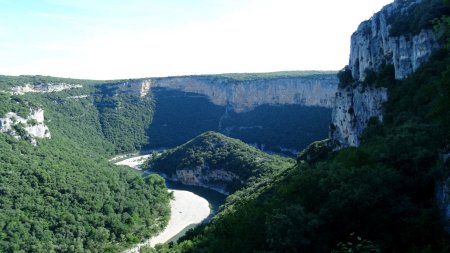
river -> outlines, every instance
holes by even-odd
[[[171,209],[171,217],[167,226],[161,233],[154,237],[148,239],[143,242],[123,252],[130,253],[137,253],[142,246],[153,246],[160,243],[175,241],[186,233],[186,231],[201,223],[209,222],[210,220],[218,210],[219,206],[225,201],[226,196],[215,191],[200,187],[192,186],[188,186],[166,180],[166,185],[169,190],[173,192],[175,199],[170,201]],[[140,172],[143,176],[147,176],[153,172],[149,171],[142,171],[140,165],[152,155],[141,155],[133,154],[132,156],[128,155],[121,156],[111,159],[115,164],[127,166],[132,169]]]

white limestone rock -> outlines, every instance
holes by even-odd
[[[16,138],[17,139],[25,138],[29,140],[33,145],[37,145],[36,139],[43,138],[51,138],[51,135],[48,126],[45,125],[44,120],[44,110],[38,108],[36,109],[30,108],[30,113],[26,119],[22,117],[13,112],[7,113],[4,118],[0,118],[0,132],[7,133]],[[23,128],[27,136],[21,136],[15,129],[18,124]]]
[[[383,104],[388,100],[387,89],[383,88],[370,88],[360,85],[355,88],[350,87],[339,89],[336,95],[336,101],[332,116],[331,139],[338,141],[343,146],[359,146],[359,139],[368,122],[372,117],[376,117],[381,123],[383,119]]]
[[[381,66],[389,64],[394,65],[396,79],[403,79],[412,73],[422,64],[427,61],[431,54],[439,45],[436,37],[432,30],[423,30],[417,35],[406,34],[396,37],[391,37],[389,33],[391,26],[388,22],[391,16],[400,13],[406,13],[415,4],[422,2],[419,0],[414,1],[397,1],[384,7],[381,11],[373,15],[371,19],[361,23],[358,28],[351,38],[351,47],[349,67],[355,80],[364,81],[366,76],[365,72],[368,70],[378,71]]]
[[[315,106],[331,108],[334,102],[334,96],[338,82],[337,77],[333,74],[297,77],[264,79],[240,81],[228,78],[213,76],[189,76],[171,77],[130,80],[121,83],[111,84],[111,87],[115,87],[121,92],[127,94],[135,94],[142,97],[148,94],[152,88],[163,88],[188,92],[204,95],[208,97],[212,103],[222,106],[229,106],[234,112],[242,112],[251,110],[260,105],[268,104],[273,105],[296,104],[308,106]]]
[[[371,117],[375,117],[382,121],[383,105],[387,100],[387,90],[382,88],[363,88],[362,83],[366,77],[366,71],[379,71],[381,67],[393,64],[395,72],[395,78],[400,81],[412,73],[422,64],[428,60],[434,50],[439,47],[438,41],[432,30],[422,30],[417,35],[405,34],[395,37],[390,36],[389,32],[391,27],[389,21],[392,16],[401,13],[407,13],[413,5],[422,2],[422,0],[404,1],[398,0],[386,6],[369,20],[362,22],[351,38],[351,45],[349,65],[355,83],[352,88],[338,88],[332,116],[332,125],[330,137],[335,140],[339,141],[342,147],[359,146],[359,138]]]
[[[13,95],[22,95],[28,93],[44,93],[59,92],[65,90],[78,88],[82,88],[82,85],[77,84],[57,83],[58,84],[52,83],[45,83],[47,84],[42,84],[36,85],[26,84],[23,86],[13,87],[11,90]]]

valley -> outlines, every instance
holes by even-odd
[[[260,74],[238,74],[199,76],[189,76],[141,79],[108,84],[103,87],[102,93],[136,94],[140,96],[151,95],[154,101],[154,111],[152,121],[147,131],[149,141],[142,149],[167,148],[174,147],[183,143],[206,131],[216,131],[241,140],[265,151],[291,156],[295,155],[313,141],[328,138],[328,128],[331,121],[331,110],[338,81],[335,72],[327,71],[299,71],[295,72],[279,72]]]
[[[348,64],[339,71],[292,71],[156,77],[116,80],[87,80],[35,75],[0,76],[0,253],[52,253],[119,253],[248,253],[347,252],[370,253],[385,252],[450,253],[450,57],[450,0],[395,0],[358,26],[351,37]]]

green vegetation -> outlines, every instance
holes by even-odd
[[[328,139],[324,139],[326,140],[316,141],[310,144],[309,146],[299,153],[297,160],[301,160],[309,162],[315,162],[319,160],[323,160],[329,158],[333,150],[337,145],[335,141]]]
[[[124,153],[136,150],[140,150],[142,146],[148,143],[148,138],[146,134],[148,128],[153,118],[153,109],[154,107],[153,98],[149,95],[142,97],[135,95],[117,92],[112,95],[101,92],[95,96],[94,101],[96,107],[99,113],[100,124],[104,137],[112,143],[113,143],[116,148],[115,153]]]
[[[268,105],[257,106],[254,110],[240,113],[228,112],[228,116],[222,120],[221,128],[219,131],[231,137],[239,139],[247,143],[254,144],[265,151],[273,152],[289,156],[293,156],[297,155],[298,151],[307,147],[311,142],[328,137],[328,125],[331,120],[331,109],[329,108],[295,105],[272,106]]]
[[[433,29],[433,23],[437,19],[444,15],[450,15],[450,7],[442,0],[427,0],[425,1],[421,1],[408,7],[408,11],[394,13],[390,16],[388,21],[391,25],[390,29],[389,34],[394,37],[407,34],[414,35],[418,34],[423,29]],[[405,4],[410,4],[410,1],[405,1],[404,0]]]
[[[365,80],[362,83],[363,86],[371,86],[382,87],[386,87],[394,83],[395,83],[395,70],[394,65],[390,64],[382,66],[381,66],[377,72],[371,69],[366,69],[365,75],[366,74]]]
[[[9,91],[12,87],[23,86],[27,84],[36,85],[44,84],[49,83],[53,83],[80,84],[84,86],[88,86],[97,84],[108,83],[108,81],[104,81],[86,80],[79,79],[63,78],[46,76],[36,75],[30,75],[10,76],[0,75],[0,90]]]
[[[150,140],[147,148],[175,147],[184,143],[204,132],[213,130],[217,130],[221,116],[224,112],[225,108],[221,106],[214,105],[204,96],[192,93],[187,93],[179,91],[162,89],[154,89],[152,91],[155,101],[155,113],[151,124],[148,130],[148,135]]]
[[[450,133],[450,56],[449,50],[444,49],[436,51],[430,61],[405,80],[386,84],[389,94],[384,123],[372,119],[362,138],[362,145],[358,148],[347,148],[335,153],[322,154],[323,143],[315,143],[308,152],[323,157],[309,163],[299,160],[295,167],[260,176],[242,189],[229,196],[219,213],[211,223],[191,231],[176,245],[164,245],[156,249],[157,252],[364,252],[450,252],[450,242],[443,228],[442,220],[434,199],[435,183],[448,177],[450,170],[449,162],[444,163],[439,157],[440,153],[449,151]],[[391,78],[380,73],[379,78]]]
[[[346,66],[336,74],[339,80],[339,87],[341,88],[346,87],[350,85],[354,84],[355,81],[354,81],[351,70],[350,69],[348,66]]]
[[[212,75],[210,76],[217,77],[222,77],[240,81],[258,80],[262,79],[267,80],[267,79],[286,78],[291,78],[311,76],[320,75],[334,75],[337,73],[334,71],[281,71],[277,72],[254,73],[232,73],[226,74]]]
[[[278,170],[283,170],[294,165],[294,160],[264,153],[238,140],[230,138],[218,133],[212,132],[207,132],[186,143],[173,149],[168,150],[160,155],[149,161],[144,167],[170,175],[176,171],[186,169],[205,168],[209,171],[220,170],[228,171],[233,173],[240,178],[228,183],[227,188],[228,191],[233,191],[242,187],[240,180],[246,182],[267,174],[271,174]]]
[[[17,114],[22,117],[26,118],[30,111],[29,110],[30,107],[33,108],[36,106],[27,101],[25,101],[19,96],[12,96],[6,93],[0,93],[0,101],[11,101],[8,103],[3,103],[1,107],[0,108],[0,118],[4,116],[5,114],[9,112],[13,112]]]
[[[326,138],[328,133],[328,125],[331,120],[331,109],[318,107],[308,107],[300,105],[282,105],[278,106],[268,105],[259,106],[250,111],[237,113],[223,106],[215,105],[209,101],[207,97],[196,94],[164,89],[155,89],[152,91],[155,102],[154,116],[148,131],[150,141],[146,148],[174,147],[182,144],[207,131],[216,131],[251,144],[256,145],[264,150],[292,156],[292,152],[305,148],[313,141]],[[280,148],[286,148],[291,150],[284,150]]]
[[[13,96],[6,93],[0,93],[0,117],[11,110],[25,117],[29,114],[29,107],[42,107],[45,111],[45,121],[51,131],[52,139],[39,140],[36,148],[25,140],[19,141],[6,134],[0,134],[0,252],[117,252],[132,244],[159,232],[168,221],[169,211],[169,195],[163,179],[155,175],[144,179],[139,174],[116,166],[106,160],[113,154],[123,151],[134,150],[146,138],[139,139],[146,134],[144,126],[151,118],[151,98],[133,98],[129,95],[116,95],[112,93],[108,96],[97,91],[105,85],[99,86],[93,82],[83,83],[84,87],[60,92],[39,94],[35,93],[21,96]],[[37,78],[39,84],[42,77],[0,77],[0,83],[5,90]],[[113,117],[133,122],[135,125],[116,125],[107,130],[102,126],[102,122],[108,122]],[[100,107],[95,101],[104,101],[108,99],[118,102],[111,111]],[[60,79],[44,77],[44,81],[53,82]],[[89,97],[76,99],[70,97],[86,95]],[[111,137],[105,138],[106,133],[112,133]],[[119,138],[125,138],[120,142],[114,141]],[[122,131],[121,135],[113,134]]]
[[[450,49],[450,15],[445,15],[434,21],[434,29],[442,45],[443,45],[448,49]],[[444,0],[445,4],[450,7],[450,0]]]

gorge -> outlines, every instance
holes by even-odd
[[[450,179],[450,20],[450,2],[446,0],[395,0],[359,26],[351,38],[348,65],[338,72],[307,71],[181,76],[99,81],[39,76],[0,76],[0,252],[122,252],[127,249],[142,253],[176,253],[209,252],[219,253],[252,252],[268,253],[301,252],[321,253],[326,252],[391,252],[444,253],[450,250]],[[144,246],[145,241],[158,235],[173,221],[187,213],[173,207],[174,200],[168,189],[197,190],[220,195],[220,199],[210,206],[201,199],[202,210],[190,214],[204,214],[192,224],[201,221],[211,207],[215,214],[174,241],[150,247]],[[146,153],[142,172],[125,167],[110,158],[131,153]],[[186,202],[187,209],[195,209],[194,202]]]
[[[217,131],[232,137],[240,139],[263,150],[293,156],[313,141],[326,138],[328,134],[328,126],[331,120],[331,108],[333,104],[338,81],[334,72],[304,71],[257,74],[239,74],[200,76],[191,76],[139,79],[107,84],[102,87],[102,93],[137,95],[144,96],[148,93],[152,96],[155,102],[155,107],[152,121],[148,130],[149,143],[143,149],[167,148],[180,145],[206,131]]]

